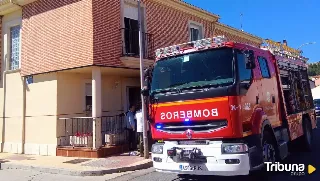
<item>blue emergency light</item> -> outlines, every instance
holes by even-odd
[[[161,124],[157,124],[156,127],[157,129],[161,129],[163,126]]]

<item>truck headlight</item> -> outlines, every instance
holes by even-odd
[[[151,150],[153,154],[162,154],[163,152],[163,145],[161,144],[154,144],[153,143],[152,148]]]
[[[248,152],[248,146],[245,144],[240,143],[236,144],[229,143],[225,143],[223,144],[222,145],[222,154],[229,154],[244,153]]]

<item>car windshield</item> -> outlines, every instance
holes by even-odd
[[[186,89],[195,87],[212,86],[222,86],[231,84],[234,82],[233,57],[233,50],[230,48],[221,48],[219,49],[214,49],[193,53],[183,55],[174,57],[170,57],[162,60],[159,60],[156,64],[153,71],[153,76],[151,88],[151,92],[163,92],[170,91],[174,89]]]
[[[314,105],[317,107],[320,107],[320,99],[315,99],[314,101]]]

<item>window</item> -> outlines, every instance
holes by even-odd
[[[263,78],[268,78],[272,77],[270,75],[270,73],[267,60],[266,59],[262,57],[258,57],[258,59],[260,67],[261,73]]]
[[[199,35],[200,33],[199,34],[199,29],[191,28],[190,27],[191,41],[195,41],[200,39]]]
[[[92,84],[90,83],[86,83],[85,86],[85,101],[86,109],[87,111],[91,111],[92,109]]]
[[[20,66],[20,25],[18,25],[10,28],[10,56],[9,69],[11,70],[15,70],[19,68]]]
[[[195,41],[203,38],[202,35],[202,25],[194,23],[190,23],[189,26],[190,37],[190,41]]]
[[[125,29],[125,54],[132,55],[139,55],[139,27],[138,20],[136,20],[124,17]]]
[[[239,74],[240,82],[246,81],[250,81],[252,72],[251,69],[246,69],[245,55],[242,53],[238,52],[237,55],[237,60],[238,70]]]

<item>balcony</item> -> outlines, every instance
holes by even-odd
[[[124,64],[128,65],[131,67],[135,67],[139,65],[140,52],[139,49],[139,31],[130,29],[123,28],[121,29],[122,41],[122,53],[121,58]],[[154,42],[152,34],[143,32],[142,35],[143,54],[143,58],[146,64],[152,64],[154,59],[155,54],[154,51]]]
[[[8,14],[15,11],[21,9],[19,8],[22,8],[20,7],[33,2],[37,0],[0,0],[0,15],[3,15]]]

